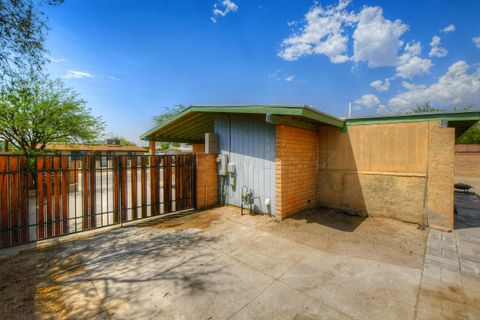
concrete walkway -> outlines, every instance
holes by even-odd
[[[428,239],[417,312],[417,319],[480,319],[480,199],[474,195],[468,196],[460,193],[455,195],[457,214],[455,218],[455,229],[453,233],[447,233],[431,230]]]

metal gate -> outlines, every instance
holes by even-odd
[[[38,155],[34,156],[0,155],[0,248],[7,247],[122,223],[193,208],[195,204],[195,155],[163,155],[157,156],[113,155]]]

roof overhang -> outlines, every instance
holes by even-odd
[[[460,111],[456,112],[442,112],[430,113],[408,114],[389,116],[362,117],[346,119],[347,126],[354,125],[379,124],[391,123],[410,122],[433,121],[441,121],[443,127],[455,127],[455,134],[456,138],[460,137],[463,133],[480,120],[480,111]]]
[[[309,106],[295,105],[246,105],[242,106],[191,106],[183,111],[175,115],[143,134],[140,138],[144,140],[195,143],[202,143],[204,140],[204,133],[214,131],[214,120],[216,115],[220,114],[241,115],[250,115],[265,116],[267,122],[268,117],[271,123],[284,123],[301,126],[310,127],[318,125],[327,125],[342,128],[344,125],[344,120],[335,117],[321,112]]]

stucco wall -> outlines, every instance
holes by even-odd
[[[276,125],[276,159],[275,163],[276,171],[276,183],[277,215],[281,220],[293,213],[317,204],[318,142],[319,144],[318,133],[319,132],[285,125]]]
[[[453,191],[454,177],[454,154],[455,132],[455,128],[441,128],[439,122],[429,122],[428,184],[428,222],[431,227],[437,229],[451,230],[453,226],[454,214],[454,195]]]
[[[346,132],[330,127],[321,127],[319,131],[319,154],[318,201],[320,205],[351,211],[364,216],[387,217],[415,223],[420,223],[426,192],[429,196],[428,200],[432,214],[438,218],[435,222],[442,226],[450,227],[449,217],[453,215],[453,190],[449,179],[454,177],[449,158],[453,159],[453,151],[450,146],[454,143],[453,128],[439,128],[438,122],[413,122],[407,123],[377,124],[350,126]],[[432,178],[426,191],[427,164],[433,168],[427,172]]]

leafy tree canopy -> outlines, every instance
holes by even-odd
[[[159,115],[154,116],[153,119],[154,125],[158,125],[163,122],[169,118],[182,111],[186,109],[187,107],[184,105],[179,104],[171,108],[167,107],[163,113]]]
[[[427,113],[432,112],[430,113],[437,112],[441,112],[446,110],[432,107],[429,102],[425,102],[424,104],[417,104],[416,108],[411,111],[413,113]]]
[[[480,122],[477,122],[476,124],[469,129],[456,140],[456,144],[480,144]]]
[[[21,72],[32,68],[39,70],[45,61],[45,56],[46,51],[45,44],[46,35],[48,30],[46,23],[46,19],[41,9],[44,5],[56,5],[62,3],[64,0],[0,0],[0,79],[17,72]]]
[[[124,146],[136,146],[138,145],[134,142],[129,140],[122,136],[116,135],[115,135],[110,138],[112,139],[116,139],[120,140],[120,144]]]
[[[9,81],[7,85],[3,86],[0,91],[0,139],[8,142],[21,152],[29,154],[43,151],[47,143],[54,142],[93,142],[103,133],[104,123],[100,117],[93,116],[85,101],[78,97],[78,93],[67,87],[59,80],[54,81],[34,76],[29,76]]]

